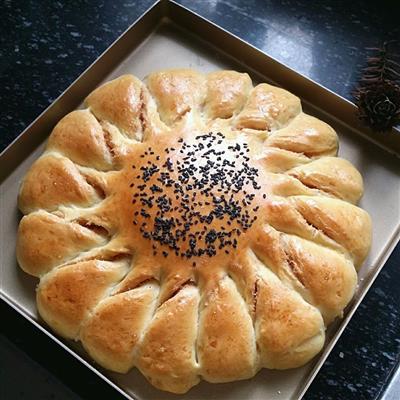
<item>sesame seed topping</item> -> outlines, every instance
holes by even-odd
[[[194,143],[179,138],[175,147],[166,147],[161,151],[165,156],[155,155],[151,146],[138,157],[145,159],[135,180],[129,186],[134,189],[132,204],[138,199],[133,224],[141,223],[140,232],[143,238],[151,241],[153,254],[160,248],[161,253],[165,258],[171,253],[186,259],[203,256],[213,257],[221,250],[230,255],[230,248],[237,249],[239,236],[250,228],[257,218],[250,213],[258,211],[259,206],[255,205],[251,207],[256,195],[251,191],[262,189],[256,180],[260,172],[249,164],[248,147],[245,143],[223,146],[227,141],[222,133],[210,133],[196,136]],[[197,266],[195,260],[191,266]]]

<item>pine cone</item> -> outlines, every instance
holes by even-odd
[[[359,116],[361,120],[375,130],[381,132],[389,130],[393,126],[400,123],[400,87],[393,83],[384,81],[360,90],[357,94],[357,104],[359,108]]]

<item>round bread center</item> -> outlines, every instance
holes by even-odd
[[[182,260],[190,260],[195,267],[198,257],[213,257],[219,254],[229,254],[232,250],[237,248],[241,239],[257,220],[258,200],[260,196],[259,171],[250,161],[248,143],[238,140],[230,141],[221,134],[209,132],[190,139],[178,138],[174,144],[161,138],[158,143],[137,146],[129,159],[124,175],[125,184],[124,193],[124,202],[130,204],[125,209],[125,224],[131,224],[132,240],[140,240],[148,250],[148,255],[170,257],[178,257]]]

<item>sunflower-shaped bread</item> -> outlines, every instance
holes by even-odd
[[[124,75],[99,87],[86,98],[86,108],[66,115],[53,129],[44,153],[32,166],[22,182],[18,205],[23,214],[18,233],[17,256],[22,270],[41,279],[37,289],[37,304],[40,315],[54,331],[63,337],[80,341],[93,359],[107,369],[123,373],[136,366],[156,388],[182,394],[203,379],[210,382],[225,382],[250,378],[262,368],[284,369],[302,366],[323,348],[325,328],[333,319],[340,316],[353,295],[357,282],[357,271],[370,249],[371,223],[367,213],[355,205],[362,195],[363,185],[360,173],[347,161],[337,157],[337,134],[327,124],[302,112],[300,100],[285,90],[263,83],[254,87],[248,74],[231,71],[220,71],[204,74],[188,69],[154,72],[143,82],[131,75]]]

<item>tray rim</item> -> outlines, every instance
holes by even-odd
[[[140,44],[166,20],[180,27],[187,28],[184,24],[177,22],[175,16],[171,18],[171,12],[186,13],[186,15],[196,19],[201,23],[206,24],[227,37],[257,53],[266,60],[283,68],[303,81],[316,87],[341,102],[354,111],[356,107],[352,102],[311,79],[295,71],[283,63],[215,23],[173,0],[157,0],[143,13],[114,41],[40,114],[0,153],[0,162],[3,163],[18,146],[24,145],[23,141],[27,139],[47,115],[56,109],[56,116],[61,112],[57,110],[65,96],[70,96],[70,92],[74,90],[75,86],[89,74],[121,41],[129,32],[141,23],[145,24],[145,18],[156,18],[150,22],[150,29],[144,25],[145,32],[136,40]],[[299,387],[294,394],[299,400],[303,397],[340,337],[362,301],[387,261],[400,239],[400,224],[383,249],[374,269],[365,280],[363,291],[348,306],[345,318],[339,321],[338,327],[311,369],[304,381],[300,382]],[[136,397],[122,389],[95,366],[91,364],[56,336],[50,330],[33,319],[26,311],[19,307],[18,303],[4,292],[1,284],[0,289],[0,299],[7,304],[36,327],[106,382],[126,398],[135,400]],[[400,158],[400,153],[368,135],[337,116],[332,116],[337,119],[351,131]],[[195,31],[195,35],[231,58],[235,58],[232,54],[207,41],[201,34]],[[0,171],[0,184],[8,177],[7,166]],[[395,138],[400,150],[400,133],[395,127],[393,133],[399,136]],[[263,75],[258,69],[241,62],[249,69]],[[40,143],[41,139],[36,138],[36,145]],[[56,122],[61,118],[55,116]],[[118,65],[119,61],[115,61],[114,65]],[[73,106],[68,108],[74,109],[77,105]],[[10,173],[15,168],[10,167]],[[32,144],[28,148],[32,151]],[[78,96],[81,100],[83,96]]]

